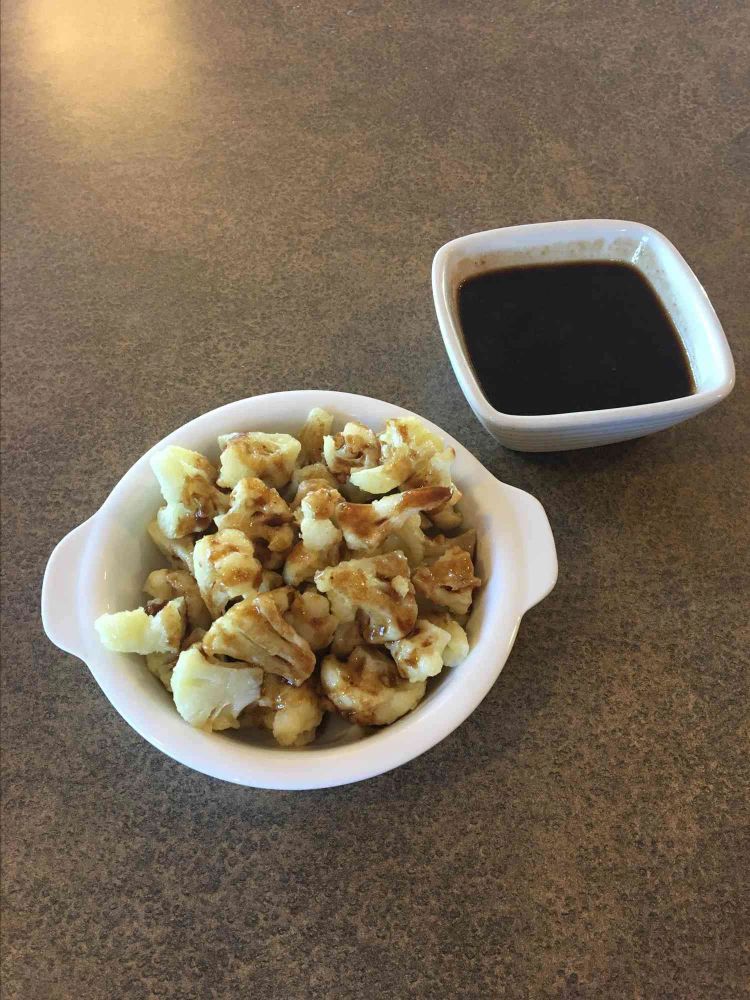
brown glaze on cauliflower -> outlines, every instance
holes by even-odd
[[[144,608],[101,617],[95,624],[103,644],[114,651],[142,653],[148,670],[171,695],[186,724],[211,732],[246,726],[269,731],[279,746],[302,747],[313,741],[327,711],[360,726],[387,726],[414,709],[425,695],[430,679],[462,662],[470,652],[465,627],[479,578],[474,574],[475,531],[457,532],[462,524],[461,493],[451,479],[454,451],[415,417],[389,419],[380,434],[353,419],[337,432],[332,414],[314,407],[297,435],[251,431],[220,436],[218,468],[200,453],[172,445],[151,458],[165,501],[147,531],[170,565],[150,573],[143,587],[149,599]]]

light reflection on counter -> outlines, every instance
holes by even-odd
[[[177,72],[184,61],[184,40],[180,35],[177,5],[169,0],[124,0],[103,4],[94,0],[34,0],[27,8],[28,44],[26,54],[29,70],[44,77],[53,99],[60,104],[63,112],[77,117],[117,110],[135,97],[161,93],[160,104],[178,87],[184,87],[184,78]]]

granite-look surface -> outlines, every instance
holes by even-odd
[[[748,331],[749,23],[744,3],[393,3],[8,0],[4,17],[3,684],[4,1000],[227,997],[278,998],[614,998],[731,1000],[748,994]],[[248,394],[315,386],[370,393],[418,411],[460,439],[497,475],[541,498],[557,535],[561,572],[555,593],[528,615],[501,678],[473,717],[440,746],[400,770],[356,786],[310,793],[272,793],[233,787],[191,772],[150,747],[118,717],[81,663],[50,646],[39,624],[39,588],[53,543],[96,510],[114,483],[152,442],[200,412]],[[740,376],[733,397],[708,415],[649,439],[590,452],[528,457],[502,450],[481,430],[464,401],[441,348],[428,285],[432,254],[448,238],[495,225],[585,216],[633,217],[662,229],[695,267],[728,332]]]

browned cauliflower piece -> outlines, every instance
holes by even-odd
[[[307,550],[317,552],[328,550],[338,545],[342,538],[342,533],[335,523],[337,512],[337,505],[341,503],[341,497],[338,491],[327,487],[323,487],[307,493],[301,501],[300,512],[300,532],[303,544]]]
[[[338,619],[332,615],[328,599],[311,587],[302,592],[295,592],[289,608],[284,617],[297,633],[303,637],[314,651],[323,649],[330,645],[338,624]]]
[[[194,573],[193,555],[195,540],[191,535],[177,539],[169,538],[161,529],[156,519],[149,524],[147,529],[150,537],[156,546],[170,561],[176,567],[185,566],[190,573]]]
[[[315,573],[339,562],[341,553],[341,544],[336,544],[327,549],[315,551],[307,548],[303,542],[299,541],[293,548],[286,560],[283,569],[283,577],[285,584],[294,587],[300,587],[303,583],[313,580]]]
[[[351,621],[360,615],[362,632],[368,643],[380,644],[402,638],[412,630],[417,618],[417,605],[411,580],[408,561],[402,552],[394,552],[363,559],[349,560],[316,573],[315,582],[319,591],[328,595],[334,615],[342,622]]]
[[[214,520],[220,529],[232,528],[240,530],[256,544],[256,557],[267,569],[276,569],[281,567],[295,540],[292,512],[286,502],[274,488],[266,486],[260,478],[244,478],[237,483],[231,494],[231,505],[227,513],[219,516]]]
[[[452,537],[447,537],[441,534],[433,537],[425,537],[424,548],[424,555],[427,560],[434,560],[443,555],[450,549],[457,547],[467,552],[473,560],[476,546],[476,529],[469,529],[460,535]]]
[[[282,575],[275,571],[271,570],[263,570],[261,583],[258,589],[258,593],[263,593],[280,588],[284,586],[284,581]]]
[[[195,544],[194,557],[195,577],[205,604],[214,619],[219,618],[230,601],[239,597],[244,598],[255,595],[262,581],[262,566],[255,556],[253,542],[241,531],[228,528],[202,538]]]
[[[426,515],[432,525],[443,532],[457,530],[463,524],[463,514],[457,509],[457,505],[462,498],[461,492],[454,486],[452,490],[450,499],[439,508],[429,511]]]
[[[349,550],[373,551],[383,544],[388,536],[399,531],[410,518],[413,527],[418,527],[418,519],[414,519],[420,512],[434,510],[450,499],[451,489],[444,487],[425,487],[391,495],[366,504],[339,502],[335,512]]]
[[[438,436],[429,431],[419,419],[414,417],[388,419],[378,439],[381,447],[381,462],[373,466],[352,470],[350,479],[355,485],[371,494],[385,494],[398,487],[415,488],[426,486],[451,486],[451,466],[455,456],[453,449],[446,446]]]
[[[311,464],[321,462],[323,457],[323,445],[325,436],[330,434],[333,421],[333,415],[322,408],[316,407],[309,412],[305,425],[298,434],[298,438],[301,444],[301,450],[297,460],[299,466],[307,466]]]
[[[234,488],[242,478],[258,478],[276,488],[280,488],[290,481],[301,446],[300,442],[288,434],[272,434],[260,432],[249,432],[219,436],[219,444],[222,449],[220,460],[219,486]]]
[[[326,487],[337,488],[339,484],[325,464],[319,462],[304,467],[295,469],[286,493],[290,500],[290,508],[296,511],[305,495],[313,490]]]
[[[243,713],[241,724],[248,724],[269,730],[278,744],[285,747],[299,747],[311,743],[323,718],[323,708],[313,680],[308,680],[297,687],[290,685],[276,675],[265,673],[259,701]]]
[[[341,660],[346,660],[352,652],[354,648],[365,644],[358,622],[355,620],[339,623],[334,634],[331,646],[331,651],[335,656]]]
[[[176,446],[170,446],[151,457],[151,466],[157,479],[166,504],[157,514],[158,525],[168,538],[181,538],[209,527],[214,516],[226,507],[226,497],[216,487],[217,471],[209,461],[199,453]]]
[[[315,655],[309,645],[283,617],[291,605],[291,592],[285,587],[241,601],[234,605],[214,623],[202,642],[208,655],[226,655],[261,667],[267,672],[280,675],[298,687],[312,674],[316,664]]]
[[[190,627],[207,629],[211,623],[211,617],[202,598],[197,584],[193,577],[186,570],[174,569],[160,569],[150,573],[144,584],[144,592],[157,601],[165,603],[176,597],[183,596],[186,602],[187,620]]]
[[[474,575],[474,567],[470,554],[457,546],[453,546],[430,565],[420,566],[413,574],[412,579],[417,592],[438,605],[447,608],[455,614],[466,614],[471,606],[474,590],[481,585],[481,580]]]
[[[395,661],[399,674],[410,682],[424,681],[441,673],[444,663],[444,651],[451,641],[451,633],[426,619],[419,618],[414,631],[404,638],[387,644],[387,648]]]
[[[323,451],[326,464],[333,475],[342,480],[348,478],[353,469],[367,469],[376,466],[380,459],[380,444],[376,435],[371,429],[356,421],[349,421],[341,433],[334,435],[327,435],[324,439]]]
[[[443,659],[444,665],[451,667],[457,666],[465,660],[469,653],[469,643],[467,635],[461,624],[450,616],[447,612],[432,612],[425,615],[425,618],[450,634],[450,640],[443,651]]]
[[[400,676],[393,660],[379,649],[361,646],[353,650],[345,663],[331,655],[324,658],[321,668],[321,684],[324,694],[335,707],[337,711],[351,722],[363,726],[379,726],[388,725],[415,708],[424,696],[426,688],[425,681],[410,682]]]

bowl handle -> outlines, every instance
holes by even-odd
[[[549,594],[556,583],[558,572],[558,564],[555,544],[550,524],[542,504],[533,496],[519,489],[503,484],[506,495],[518,519],[521,536],[523,540],[526,575],[526,586],[523,601],[524,613],[537,604]]]
[[[82,658],[84,643],[81,633],[76,603],[81,557],[89,536],[93,522],[92,517],[67,534],[57,545],[50,556],[44,574],[41,597],[41,608],[43,627],[49,639],[62,650]]]

